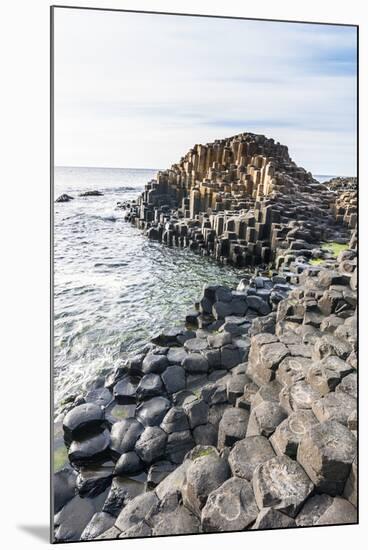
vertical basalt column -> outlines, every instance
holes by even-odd
[[[190,194],[190,204],[189,208],[190,212],[190,218],[194,218],[196,214],[200,213],[200,206],[201,200],[200,193],[198,189],[193,189]]]

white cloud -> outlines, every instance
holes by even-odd
[[[247,130],[264,133],[288,145],[296,161],[315,173],[355,174],[356,142],[356,77],[354,73],[355,32],[353,28],[266,22],[181,17],[78,10],[57,9],[55,20],[55,110],[56,117],[55,148],[56,164],[104,166],[165,167],[178,160],[194,143],[205,142]]]

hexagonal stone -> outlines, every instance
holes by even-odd
[[[232,408],[227,408],[224,412],[221,420],[219,424],[218,439],[218,448],[230,447],[237,441],[244,438],[246,436],[249,417],[249,413],[246,409]]]
[[[232,340],[232,335],[228,332],[221,332],[221,333],[209,335],[207,339],[209,345],[213,348],[220,348],[223,346],[227,344],[231,344]]]
[[[182,362],[188,355],[184,348],[179,348],[173,347],[169,349],[167,356],[170,365],[178,365],[182,364]]]
[[[183,409],[179,407],[172,407],[166,414],[160,426],[167,434],[175,432],[189,429],[189,425],[187,417]]]
[[[149,464],[156,460],[164,455],[165,451],[165,447],[167,439],[167,435],[162,429],[157,426],[152,427],[147,427],[142,434],[138,440],[135,446],[135,450],[138,455],[145,463]]]
[[[357,503],[358,481],[358,474],[357,459],[355,459],[352,465],[350,473],[345,485],[344,490],[344,497],[352,504],[357,508]]]
[[[227,396],[228,400],[231,404],[235,405],[237,397],[243,396],[245,383],[250,379],[244,374],[239,374],[235,375],[233,374],[227,382]]]
[[[188,418],[190,427],[192,429],[202,424],[207,424],[208,416],[209,406],[204,400],[196,398],[193,394],[193,396],[186,398],[183,404],[183,408]]]
[[[85,467],[80,467],[76,483],[78,494],[82,497],[88,497],[93,498],[104,492],[107,487],[111,484],[114,466],[113,462],[107,460],[104,464],[93,465]],[[75,489],[72,494],[75,495]]]
[[[126,452],[133,450],[136,442],[144,429],[143,425],[139,421],[134,418],[127,418],[113,424],[111,431],[111,435],[110,448],[114,455],[115,454],[120,455]]]
[[[206,452],[194,459],[187,469],[185,484],[182,490],[183,503],[199,517],[207,499],[209,494],[220,486],[230,475],[230,469],[226,460],[218,456],[215,452]]]
[[[105,419],[105,415],[101,407],[92,403],[85,403],[70,410],[65,416],[63,420],[63,426],[65,437],[70,440],[86,433],[101,429],[103,427]]]
[[[167,412],[170,407],[170,401],[163,397],[154,397],[142,403],[138,406],[136,411],[137,419],[145,426],[156,426],[160,424]]]
[[[355,398],[343,392],[334,392],[329,394],[313,403],[312,408],[313,412],[320,422],[331,420],[336,420],[347,426],[350,415],[356,411],[357,406],[357,402]]]
[[[209,422],[217,429],[225,411],[230,408],[232,408],[231,405],[226,402],[227,403],[221,403],[213,405],[209,408],[208,418],[208,422]]]
[[[262,436],[250,436],[236,443],[230,452],[228,461],[233,475],[246,479],[251,482],[254,472],[258,465],[274,457],[275,453],[267,438]]]
[[[265,508],[260,511],[254,524],[251,529],[253,530],[262,529],[278,529],[282,528],[295,527],[296,523],[294,519],[273,508]]]
[[[182,430],[184,431],[174,432],[168,435],[168,438],[166,446],[166,455],[168,459],[172,462],[176,464],[182,463],[187,452],[195,446],[195,442],[193,438],[190,430]]]
[[[280,511],[284,512],[290,516],[295,517],[305,501],[314,489],[313,484],[301,466],[295,461],[286,456],[273,458],[258,466],[254,473],[253,481],[253,485],[256,501],[260,509],[271,507]]]
[[[302,438],[297,451],[297,459],[313,482],[319,492],[324,492],[334,496],[342,493],[347,478],[350,472],[351,466],[356,456],[357,448],[356,440],[348,428],[333,419],[332,421],[327,421],[312,427]]]
[[[249,418],[248,428],[246,433],[247,437],[258,435],[262,435],[269,437],[275,430],[278,425],[286,418],[287,414],[285,410],[278,403],[270,401],[265,401],[251,410],[251,414]]]
[[[130,451],[121,455],[118,461],[115,466],[114,475],[121,477],[137,474],[142,471],[144,466],[141,460],[138,456],[135,451]]]
[[[352,350],[351,345],[344,340],[334,335],[330,334],[326,334],[322,336],[322,338],[318,339],[314,345],[313,354],[313,360],[320,360],[328,356],[337,356],[344,360],[346,360]]]
[[[113,389],[113,394],[115,399],[119,404],[123,405],[134,404],[136,400],[136,392],[138,385],[138,379],[128,376],[126,376],[117,382]]]
[[[311,409],[314,402],[320,398],[320,393],[309,385],[305,380],[302,380],[289,387],[284,387],[280,393],[280,402],[285,409],[289,412],[306,409]]]
[[[167,367],[169,365],[169,361],[166,355],[160,354],[148,353],[145,357],[142,363],[142,372],[145,374],[152,373],[161,374]]]
[[[122,510],[115,522],[115,526],[123,532],[143,520],[152,510],[152,509],[158,505],[158,499],[154,491],[151,491],[138,496],[126,504],[126,505]]]
[[[193,433],[194,440],[196,445],[209,445],[211,446],[216,445],[217,441],[218,433],[214,426],[208,422],[207,424],[201,425],[194,428]]]
[[[168,461],[164,460],[155,463],[151,465],[148,471],[147,476],[147,485],[148,489],[152,489],[158,485],[171,473],[175,470],[176,467],[177,466]]]
[[[200,373],[207,373],[209,367],[208,360],[204,356],[199,353],[191,353],[183,360],[182,365],[186,372],[195,374]]]
[[[357,523],[357,510],[350,502],[340,497],[333,497],[323,494],[321,495],[316,495],[308,500],[296,518],[296,522],[298,526],[326,525],[347,524],[352,524]]]
[[[357,398],[357,374],[354,372],[344,377],[340,384],[336,387],[336,392],[344,392],[351,396],[355,398]]]
[[[268,401],[275,402],[279,403],[279,395],[282,388],[281,384],[278,381],[274,380],[260,387],[256,394],[254,396],[252,400],[252,409],[256,407],[262,403]]]
[[[143,492],[145,488],[144,483],[132,479],[126,478],[114,477],[108,494],[103,506],[102,511],[107,512],[115,516],[119,514],[124,505],[125,505],[131,500]]]
[[[200,531],[200,523],[197,517],[182,505],[179,505],[172,510],[165,510],[159,513],[154,516],[152,535],[154,536],[173,535],[196,534]]]
[[[277,455],[286,455],[294,459],[296,458],[298,446],[302,437],[313,425],[318,424],[318,421],[314,414],[309,410],[300,410],[291,414],[279,424],[274,433],[271,435],[270,440],[271,444]]]
[[[197,352],[204,351],[207,347],[207,342],[205,339],[201,338],[191,338],[184,343],[184,347],[186,351],[191,352]]]
[[[290,353],[288,349],[283,343],[277,342],[279,343],[274,343],[266,344],[261,347],[260,353],[260,357],[259,361],[262,366],[269,369],[276,370],[281,361]]]
[[[119,539],[128,538],[139,538],[152,536],[152,531],[151,527],[147,524],[145,520],[141,520],[127,529],[123,532],[119,532]]]
[[[239,364],[244,359],[237,345],[232,344],[228,344],[221,348],[221,364],[222,368],[226,369],[230,369]]]
[[[77,466],[91,463],[100,462],[106,458],[108,454],[108,450],[110,442],[110,432],[106,429],[96,435],[88,436],[82,439],[72,441],[68,453],[68,457],[71,463],[76,464]]]
[[[258,514],[258,508],[256,504],[251,484],[244,479],[233,477],[224,482],[219,488],[211,492],[202,511],[201,521],[204,532],[221,532],[239,530],[243,530],[249,526],[256,518]]]
[[[158,374],[150,373],[143,377],[137,387],[136,392],[137,397],[142,400],[161,395],[164,390],[161,378]]]
[[[276,373],[276,378],[279,383],[283,385],[290,386],[294,384],[299,381],[304,380],[307,374],[308,370],[312,365],[311,360],[304,357],[298,357],[288,356],[284,358],[280,364]]]
[[[216,383],[207,384],[201,388],[201,397],[204,401],[210,405],[221,403],[227,403],[227,386],[223,383],[220,382]]]
[[[54,516],[55,536],[56,540],[62,542],[78,541],[85,527],[89,522],[97,510],[92,499],[84,499],[78,495],[73,498]]]
[[[307,372],[307,382],[323,396],[332,391],[333,391],[340,382],[343,377],[350,373],[353,369],[343,360],[335,356],[327,356],[323,360],[313,364]]]
[[[172,365],[167,368],[161,376],[164,385],[166,390],[169,395],[185,389],[186,380],[185,379],[185,372],[182,366],[178,365]]]

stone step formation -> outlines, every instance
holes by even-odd
[[[136,356],[122,362],[120,366],[100,376],[85,395],[71,399],[60,420],[68,453],[68,463],[54,475],[55,541],[107,539],[303,526],[357,523],[357,304],[356,239],[353,234],[349,246],[336,257],[329,251],[323,252],[323,264],[315,265],[294,261],[283,271],[243,277],[235,290],[221,286],[205,286],[198,302],[186,318],[186,325],[158,335]]]
[[[277,259],[279,267],[287,256],[290,262],[296,251],[298,256],[312,257],[313,247],[322,240],[349,240],[349,230],[356,227],[356,191],[351,191],[351,182],[340,181],[330,186],[319,183],[310,173],[295,164],[290,157],[286,146],[264,136],[250,133],[244,133],[203,145],[196,145],[176,164],[172,165],[170,169],[158,172],[156,179],[147,183],[144,191],[137,201],[120,204],[127,212],[125,218],[144,231],[149,238],[171,245],[187,247],[204,255],[212,256],[222,263],[229,263],[241,267],[266,264]]]

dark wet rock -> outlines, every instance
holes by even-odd
[[[196,445],[208,445],[212,446],[217,444],[218,433],[215,427],[212,424],[208,423],[206,424],[197,426],[193,431],[193,435],[194,439]]]
[[[115,517],[105,512],[99,512],[94,514],[82,533],[80,539],[84,541],[92,540],[100,535],[105,532],[113,526],[115,522]]]
[[[141,353],[131,357],[128,361],[127,366],[128,370],[131,375],[140,375],[142,372],[142,364],[145,357],[145,353]]]
[[[297,459],[313,482],[319,492],[324,492],[334,496],[342,493],[347,478],[356,455],[356,440],[347,427],[334,420],[313,426],[302,438],[298,448]]]
[[[113,467],[114,467],[112,462],[108,462],[99,466],[92,466],[80,468],[76,483],[79,495],[83,498],[87,496],[92,498],[104,492],[111,483],[112,479]]]
[[[313,484],[301,466],[295,461],[286,456],[281,457],[275,457],[258,466],[254,473],[253,482],[254,493],[259,509],[271,507],[285,513],[291,517],[295,517],[302,506],[313,490]]]
[[[145,374],[154,373],[159,374],[163,373],[169,364],[168,356],[162,354],[148,353],[145,357],[142,363],[142,372]]]
[[[63,426],[65,437],[70,440],[82,435],[101,429],[104,425],[105,417],[104,412],[99,406],[92,403],[85,403],[74,408],[65,415],[63,422]]]
[[[174,347],[176,348],[170,348],[167,355],[168,360],[170,365],[180,365],[182,362],[188,355],[184,348],[178,348]],[[166,375],[166,370],[165,373]]]
[[[244,479],[233,477],[224,482],[220,487],[211,492],[202,511],[202,527],[205,532],[221,532],[239,530],[244,530],[255,520],[258,514],[258,508],[256,504],[251,484]]]
[[[183,409],[179,407],[171,407],[168,411],[162,421],[160,426],[167,434],[171,433],[185,430],[189,429],[188,419]]]
[[[170,461],[179,465],[183,460],[188,451],[195,446],[195,443],[190,430],[185,430],[174,432],[168,435],[166,447],[166,454]]]
[[[59,512],[62,507],[74,497],[76,490],[76,474],[72,469],[68,468],[64,468],[54,474],[53,479],[54,507],[55,513]]]
[[[150,513],[152,509],[158,505],[158,499],[155,492],[148,492],[138,496],[126,504],[116,520],[115,525],[120,531],[125,532],[126,530],[144,520],[146,516]]]
[[[110,443],[110,432],[106,429],[96,435],[88,436],[82,439],[72,441],[71,446],[70,444],[68,455],[70,462],[76,465],[82,465],[90,463],[100,462],[108,457],[108,451]]]
[[[208,368],[210,369],[214,369],[219,370],[223,369],[221,361],[221,353],[220,349],[212,349],[207,351],[206,350],[203,355],[206,359],[208,363]]]
[[[140,494],[144,491],[144,484],[137,481],[125,478],[115,477],[112,482],[111,487],[103,506],[102,510],[117,517],[124,505]]]
[[[182,365],[186,372],[195,374],[200,373],[207,373],[209,367],[207,359],[199,353],[191,353],[183,360]]]
[[[156,460],[163,457],[165,452],[165,447],[167,439],[167,435],[162,429],[157,426],[147,427],[142,434],[136,444],[135,449],[138,455],[145,463],[150,464]]]
[[[230,447],[235,443],[246,436],[247,429],[249,418],[249,413],[246,409],[232,408],[232,407],[225,410],[219,424],[218,435],[218,448]]]
[[[254,408],[252,407],[246,434],[248,438],[250,436],[262,435],[268,437],[272,434],[280,423],[286,418],[287,414],[283,407],[277,403],[272,401],[265,401]]]
[[[160,424],[167,412],[170,407],[170,403],[167,398],[161,397],[154,397],[149,400],[142,403],[137,408],[136,414],[139,421],[145,426],[157,426]]]
[[[195,396],[186,398],[183,404],[183,408],[188,418],[190,427],[192,429],[202,424],[206,424],[208,419],[208,414],[209,408],[207,403],[203,399],[199,399]]]
[[[208,495],[214,490],[218,488],[230,475],[230,469],[226,460],[219,457],[215,451],[208,451],[204,450],[202,454],[195,458],[189,466],[186,472],[185,484],[182,490],[183,502],[190,510],[200,517],[201,511],[207,500]]]
[[[254,472],[258,465],[274,457],[275,453],[267,438],[262,436],[250,436],[236,443],[230,452],[229,457],[229,464],[233,475],[243,478],[251,482]]]
[[[271,444],[277,455],[286,455],[294,459],[296,458],[298,446],[302,438],[313,425],[318,424],[318,421],[314,414],[309,410],[300,410],[291,414],[279,424],[275,431],[271,436],[270,439]]]
[[[103,387],[104,388],[99,388],[93,389],[87,392],[85,396],[85,403],[93,403],[99,406],[105,407],[111,402],[113,398],[111,393],[108,389]]]
[[[174,471],[177,466],[168,461],[161,461],[156,463],[149,467],[147,478],[147,485],[148,489],[152,489],[158,485],[170,474]]]
[[[247,301],[248,307],[254,310],[261,315],[267,315],[271,312],[271,308],[267,302],[258,296],[255,295],[251,296],[247,295]]]
[[[116,401],[120,404],[132,404],[136,402],[136,392],[138,384],[138,380],[129,376],[125,376],[125,377],[118,381],[114,387],[113,392],[114,397]]]
[[[355,507],[348,501],[340,497],[336,497],[334,498],[325,494],[320,495],[315,495],[306,502],[296,519],[297,526],[330,525],[356,523],[357,521],[357,512]]]
[[[200,391],[201,386],[207,382],[208,378],[207,379],[207,374],[202,374],[199,373],[195,374],[188,374],[186,378],[186,389],[197,395]]]
[[[76,496],[66,504],[54,517],[55,537],[57,541],[78,541],[84,529],[94,515],[96,511],[94,503],[92,499],[82,498],[80,496]]]
[[[172,511],[166,512],[156,515],[152,532],[153,537],[154,536],[190,534],[195,534],[200,532],[200,522],[185,506],[178,506]]]
[[[294,519],[276,509],[272,508],[263,508],[259,513],[255,522],[252,527],[252,530],[265,529],[276,529],[292,527],[296,527],[296,523]]]
[[[75,198],[71,196],[65,193],[64,193],[57,198],[55,202],[59,203],[63,203],[68,202],[74,199]]]
[[[226,403],[221,403],[213,405],[212,405],[209,410],[208,417],[208,422],[210,422],[217,430],[219,425],[219,424],[224,414],[227,409],[232,408],[230,404]]]
[[[239,347],[233,344],[229,344],[221,347],[221,364],[222,368],[226,369],[230,369],[243,361],[243,356]]]
[[[166,390],[170,395],[179,391],[185,389],[185,372],[182,366],[177,365],[169,366],[161,376],[163,382]]]
[[[104,195],[101,191],[97,190],[90,190],[79,194],[80,197],[99,196],[103,196]]]
[[[111,432],[111,436],[110,449],[114,454],[119,455],[133,450],[137,441],[144,429],[143,425],[137,420],[133,418],[128,418],[115,423],[112,427]]]
[[[114,471],[114,475],[117,476],[122,477],[137,474],[142,471],[144,466],[141,460],[138,456],[135,451],[128,451],[120,456],[119,460],[116,464]]]
[[[139,400],[144,400],[153,397],[161,395],[163,392],[163,386],[161,378],[159,375],[152,373],[143,376],[136,389],[136,394]]]
[[[357,406],[357,402],[355,398],[344,392],[333,392],[318,400],[313,403],[312,410],[319,421],[322,422],[329,420],[336,420],[347,426],[350,415],[356,411]]]

